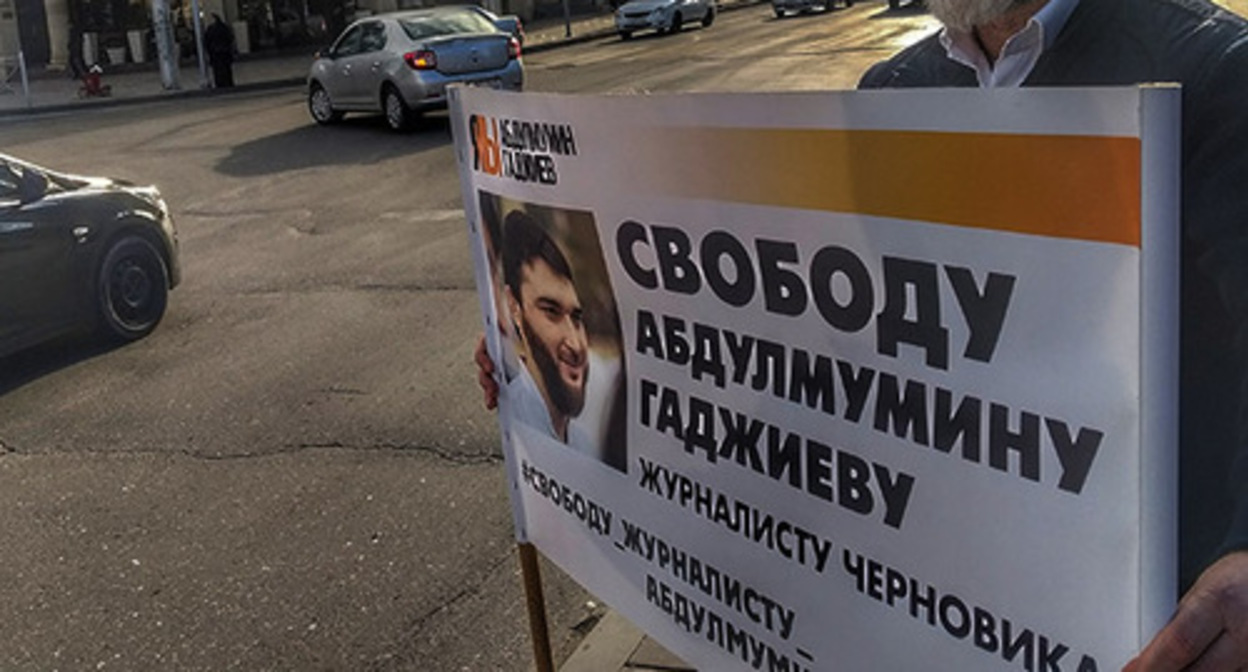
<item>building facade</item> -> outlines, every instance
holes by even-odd
[[[15,62],[19,50],[30,70],[71,68],[78,58],[87,66],[95,64],[141,63],[156,60],[151,0],[0,0],[0,64]],[[327,45],[347,23],[358,15],[383,12],[420,5],[423,0],[198,0],[203,26],[217,13],[233,27],[240,53]],[[170,0],[170,18],[181,59],[194,59],[196,54],[191,0]]]

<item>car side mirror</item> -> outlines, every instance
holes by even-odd
[[[30,203],[37,201],[43,198],[47,191],[47,178],[42,174],[33,170],[28,169],[24,170],[20,181],[19,194],[20,203],[24,205]]]

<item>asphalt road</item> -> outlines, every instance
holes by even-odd
[[[0,148],[63,170],[159,184],[180,225],[185,283],[173,293],[165,321],[150,339],[115,350],[71,339],[0,360],[0,629],[0,669],[245,670],[527,670],[531,657],[494,418],[481,408],[470,357],[480,322],[446,118],[436,114],[415,134],[392,136],[377,117],[352,119],[333,129],[312,126],[299,91],[287,90],[25,118],[0,124]],[[665,37],[601,40],[529,56],[529,89],[561,92],[776,91],[850,87],[864,68],[927,29],[931,18],[873,2],[830,13],[775,20],[767,4],[722,15],[714,26]],[[598,611],[587,594],[548,566],[546,588],[558,656],[566,655]]]

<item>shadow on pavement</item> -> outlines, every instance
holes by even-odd
[[[380,115],[352,115],[331,126],[318,126],[309,119],[308,124],[289,131],[261,138],[236,146],[217,166],[218,172],[235,177],[253,177],[322,166],[353,165],[377,163],[401,156],[442,148],[452,143],[449,118],[445,113],[434,113],[424,117],[415,129],[407,133],[395,133],[389,130]]]
[[[40,378],[123,347],[123,344],[103,342],[92,338],[85,334],[75,334],[55,339],[0,359],[0,397]]]

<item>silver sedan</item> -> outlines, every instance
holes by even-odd
[[[699,21],[703,27],[709,27],[714,21],[717,11],[716,0],[630,0],[615,12],[615,24],[617,32],[622,39],[626,40],[631,38],[634,32],[653,28],[660,33],[673,33],[680,32],[683,26],[693,21]]]
[[[408,130],[423,111],[446,108],[448,84],[463,83],[517,91],[523,87],[524,74],[519,41],[479,14],[459,7],[438,7],[366,17],[349,25],[334,43],[313,62],[308,80],[308,104],[311,117],[322,125],[339,121],[346,112],[384,113],[387,124],[395,131]]]

